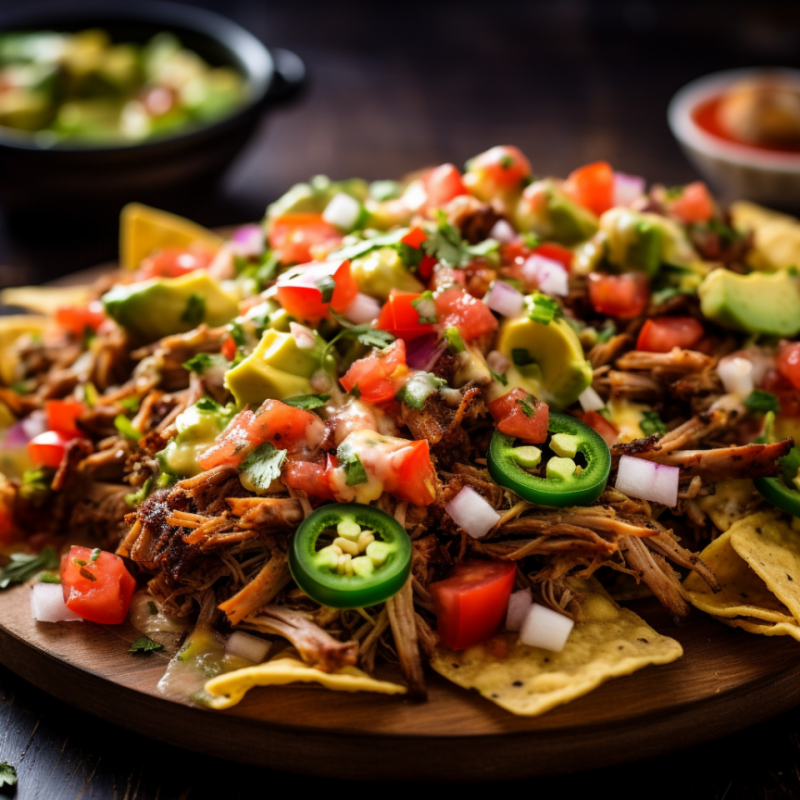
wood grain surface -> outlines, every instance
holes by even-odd
[[[518,778],[571,771],[578,762],[584,769],[642,758],[714,739],[800,704],[800,665],[798,643],[781,637],[756,637],[721,625],[698,613],[676,628],[654,601],[639,601],[635,607],[659,631],[679,639],[687,653],[680,661],[610,681],[585,697],[537,718],[516,717],[432,674],[427,704],[377,695],[337,693],[306,687],[274,687],[252,690],[241,704],[224,714],[166,701],[155,688],[169,660],[165,654],[134,655],[127,648],[139,635],[131,626],[106,627],[81,623],[54,625],[34,622],[29,610],[29,586],[20,586],[0,596],[0,662],[59,699],[148,736],[205,753],[261,766],[334,777],[351,777],[353,760],[360,760],[359,774],[362,779],[467,779]],[[365,762],[359,758],[367,747],[374,757]]]

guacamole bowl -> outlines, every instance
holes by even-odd
[[[157,35],[170,34],[210,66],[238,74],[242,93],[235,107],[215,119],[179,127],[164,134],[140,140],[76,141],[0,127],[0,205],[7,213],[68,215],[76,210],[120,208],[127,200],[155,201],[171,191],[189,192],[195,187],[208,186],[218,179],[250,138],[265,111],[280,105],[298,93],[305,81],[304,63],[291,51],[267,49],[257,38],[231,20],[200,8],[159,2],[144,2],[114,6],[83,3],[36,6],[0,16],[0,33],[51,31],[74,33],[91,29],[105,32],[112,42],[143,45]]]

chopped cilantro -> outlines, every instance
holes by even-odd
[[[446,381],[430,373],[421,371],[415,373],[406,383],[396,395],[396,399],[411,408],[418,409],[423,408],[428,397],[442,387],[446,385]]]
[[[596,331],[596,341],[599,343],[603,343],[607,342],[616,335],[616,328],[614,324],[611,320],[607,320],[601,329]]]
[[[424,252],[421,247],[417,249],[403,242],[401,242],[394,246],[397,251],[404,266],[411,271],[416,271],[421,263],[424,256]]]
[[[222,410],[222,406],[210,397],[206,396],[197,401],[196,406],[198,410],[215,413]]]
[[[330,258],[345,259],[353,259],[364,255],[372,250],[387,246],[393,246],[398,244],[405,235],[409,232],[409,228],[402,228],[389,233],[365,239],[345,246],[330,254]]]
[[[460,333],[457,327],[449,326],[444,330],[444,336],[448,343],[451,350],[456,353],[461,353],[466,349]]]
[[[0,572],[0,589],[4,589],[13,584],[24,582],[42,570],[53,570],[59,567],[60,561],[58,554],[53,547],[46,547],[38,554],[14,553],[10,555],[10,562]]]
[[[193,372],[201,376],[212,364],[212,358],[210,354],[206,353],[199,353],[194,356],[181,365],[188,371]]]
[[[15,767],[5,762],[0,762],[0,787],[7,786],[13,786],[17,784],[17,773]]]
[[[326,394],[308,394],[285,398],[282,402],[288,405],[310,411],[323,406],[330,400],[330,395]]]
[[[96,548],[92,550],[90,557],[90,561],[92,562],[96,562],[99,558],[102,552],[101,548]]]
[[[242,325],[237,319],[228,324],[227,329],[237,347],[244,347],[247,343],[247,338],[246,333]]]
[[[61,585],[61,580],[59,575],[53,572],[42,572],[39,577],[38,582],[41,583],[56,584]]]
[[[419,324],[437,324],[438,318],[433,294],[430,290],[426,290],[417,298],[411,302],[412,307],[417,311]]]
[[[268,489],[272,482],[280,477],[282,467],[287,455],[287,451],[277,449],[271,442],[264,442],[253,450],[242,463],[240,469],[247,477],[251,484],[262,490]]]
[[[514,158],[509,155],[505,155],[500,159],[499,163],[502,169],[507,170],[514,164]]]
[[[508,386],[508,379],[506,374],[500,374],[489,368],[490,376],[495,380],[499,382],[504,386]]]
[[[532,321],[541,323],[547,325],[562,313],[560,306],[556,301],[538,291],[535,291],[526,297],[526,303],[529,317]]]
[[[123,438],[133,441],[137,441],[142,438],[142,433],[137,430],[133,425],[130,419],[122,413],[114,418],[114,426]]]
[[[195,327],[202,323],[205,318],[206,312],[206,301],[204,295],[197,293],[192,293],[189,298],[185,309],[179,320],[191,326]]]
[[[537,248],[540,245],[541,241],[538,236],[531,232],[527,232],[522,234],[522,239],[524,244],[527,248],[532,250]]]
[[[395,338],[392,334],[375,328],[367,323],[356,325],[352,323],[344,317],[332,310],[331,314],[343,328],[327,345],[322,353],[321,360],[323,369],[335,343],[344,338],[354,338],[366,347],[375,347],[383,349],[393,342]]]
[[[315,286],[320,290],[322,297],[321,299],[323,303],[327,303],[331,302],[336,285],[334,278],[329,275],[323,275],[314,281]]]
[[[447,267],[458,267],[468,258],[465,249],[465,245],[459,232],[453,225],[448,222],[443,211],[438,212],[438,221],[435,228],[427,231],[428,235],[423,245],[427,254],[436,258],[443,265]]]
[[[513,348],[511,352],[513,365],[523,367],[535,363],[528,350],[524,348]]]
[[[19,489],[19,495],[28,505],[39,508],[49,499],[52,481],[54,476],[54,471],[50,468],[42,467],[30,470],[26,470],[23,475],[22,483]]]
[[[357,399],[361,397],[361,391],[357,384],[355,384],[352,388],[349,393],[354,399]]]
[[[83,565],[79,571],[80,575],[91,582],[95,582],[97,579],[97,577]]]
[[[641,432],[648,436],[655,434],[662,434],[666,433],[666,426],[656,411],[645,411],[643,415],[640,425]]]
[[[531,394],[526,398],[517,398],[515,402],[519,405],[525,416],[529,418],[533,417],[536,412],[536,400]]]
[[[769,392],[761,390],[754,390],[744,401],[745,408],[754,413],[766,413],[771,411],[776,414],[780,413],[781,408],[778,400],[776,396]]]
[[[131,645],[128,652],[141,653],[146,653],[163,651],[165,649],[163,645],[152,640],[146,636],[142,636]]]
[[[367,482],[368,478],[364,467],[358,455],[349,451],[345,458],[340,461],[342,467],[344,468],[347,486],[356,486]],[[338,452],[341,454],[341,448]]]

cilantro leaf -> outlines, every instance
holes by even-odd
[[[336,342],[343,338],[354,338],[367,347],[375,347],[383,349],[394,341],[395,337],[386,331],[374,328],[368,323],[355,325],[341,315],[331,309],[331,314],[343,328],[328,344],[323,352],[321,360],[324,367],[328,355]]]
[[[262,490],[266,490],[274,480],[280,477],[282,467],[287,455],[287,450],[278,450],[271,442],[265,442],[254,449],[241,464],[240,470],[245,473],[251,484]]]
[[[771,411],[776,414],[780,413],[781,409],[780,404],[776,396],[769,392],[756,389],[744,401],[745,408],[754,413],[766,413]]]
[[[143,434],[134,427],[130,419],[122,413],[114,418],[114,426],[123,438],[133,441],[137,441],[142,438]]]
[[[506,374],[501,374],[497,373],[489,367],[489,371],[492,378],[500,383],[504,386],[508,386],[508,379]]]
[[[216,412],[221,410],[222,406],[210,397],[205,396],[196,402],[196,408],[199,410],[209,412]]]
[[[368,325],[363,325],[364,329],[356,333],[357,340],[362,344],[368,347],[375,347],[383,349],[395,341],[395,337],[387,331],[375,329]]]
[[[446,220],[446,216],[443,212],[439,212],[438,222],[434,230],[428,230],[428,236],[423,246],[427,254],[436,258],[443,265],[447,267],[460,267],[466,256],[464,243],[458,230]]]
[[[523,367],[535,363],[528,350],[524,348],[513,348],[511,352],[513,365]]]
[[[538,291],[535,291],[526,297],[526,303],[529,317],[532,321],[547,325],[562,313],[561,307],[556,301]]]
[[[666,426],[656,411],[645,411],[640,424],[640,428],[646,437],[657,433],[662,434],[666,433]]]
[[[41,571],[59,568],[60,562],[58,554],[53,547],[45,547],[39,554],[13,553],[10,557],[10,563],[0,571],[0,589],[4,589],[13,584],[22,583]]]
[[[228,324],[227,329],[237,347],[244,347],[247,343],[247,335],[240,321],[234,320]]]
[[[346,485],[351,487],[362,484],[367,482],[368,478],[364,467],[358,455],[352,452],[347,454],[347,457],[341,465],[344,469],[346,478]]]
[[[282,402],[288,405],[310,411],[323,406],[330,400],[330,395],[326,394],[308,394],[285,398]]]
[[[146,636],[142,636],[131,645],[128,652],[141,653],[146,654],[146,653],[163,651],[164,647],[163,644],[157,643]]]
[[[596,341],[599,343],[605,343],[607,342],[616,335],[616,328],[614,324],[611,320],[607,320],[601,329],[596,332]]]
[[[0,787],[7,786],[12,786],[16,785],[18,780],[16,768],[6,762],[0,762]]]
[[[329,258],[346,259],[353,259],[364,255],[372,250],[387,246],[397,245],[408,232],[409,228],[402,228],[386,234],[365,239],[343,247],[329,254]]]
[[[336,285],[335,281],[331,275],[323,275],[314,281],[315,286],[320,290],[322,297],[321,299],[323,303],[327,303],[331,302]]]
[[[190,295],[184,311],[180,318],[180,321],[195,327],[202,323],[205,318],[206,312],[206,299],[202,294],[194,293]]]
[[[43,572],[39,577],[38,583],[56,584],[61,585],[61,579],[59,575],[53,572]]]
[[[537,402],[531,394],[526,398],[517,398],[516,402],[520,407],[526,417],[531,418],[535,415],[537,408],[536,409]]]
[[[212,364],[212,358],[210,354],[206,353],[199,353],[194,356],[181,365],[188,371],[193,372],[201,376]]]

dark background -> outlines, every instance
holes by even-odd
[[[266,205],[295,182],[321,172],[336,177],[392,178],[422,166],[465,159],[495,144],[517,144],[528,154],[536,173],[564,175],[580,164],[603,157],[621,170],[673,185],[696,177],[666,128],[666,106],[673,93],[689,80],[715,70],[754,65],[800,66],[800,2],[689,2],[647,2],[642,0],[450,3],[266,2],[210,0],[197,4],[224,13],[250,29],[268,45],[289,48],[304,58],[312,82],[301,102],[268,118],[217,190],[178,199],[169,206],[211,226],[259,219]],[[385,786],[352,786],[279,775],[202,758],[126,733],[48,698],[21,680],[0,669],[0,759],[19,765],[19,800],[252,798],[290,791],[298,795],[329,791],[383,795]],[[497,788],[504,793],[541,792],[566,798],[598,796],[732,800],[800,797],[800,713],[790,712],[781,718],[693,751],[602,772]],[[114,257],[116,232],[88,216],[66,227],[45,219],[21,233],[0,216],[0,286],[35,283]],[[0,12],[29,4],[26,0],[0,0]],[[430,787],[428,793],[461,792],[460,788]]]

